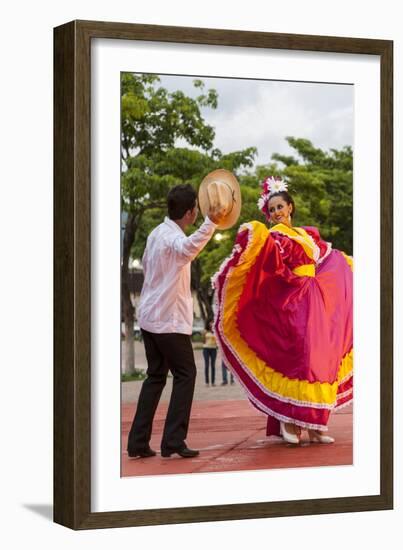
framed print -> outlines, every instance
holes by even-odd
[[[390,509],[393,505],[393,379],[392,375],[393,161],[393,43],[379,40],[80,21],[72,21],[54,30],[54,253],[55,306],[54,343],[54,521],[74,529],[84,529]],[[164,423],[178,374],[171,358],[151,415],[151,445],[158,453],[129,446],[133,417],[152,374],[150,347],[170,334],[183,334],[177,325],[152,330],[157,303],[145,322],[137,313],[140,293],[147,282],[144,256],[147,238],[161,222],[172,228],[183,214],[164,219],[167,193],[179,184],[197,188],[204,177],[221,170],[235,175],[243,201],[236,221],[221,231],[215,216],[214,236],[193,263],[188,306],[194,324],[185,330],[198,369],[188,435],[201,453],[183,457],[183,448],[156,448],[166,435]],[[293,289],[293,297],[278,306],[284,284],[272,279],[254,296],[275,258]],[[295,195],[295,203],[281,198],[279,208],[289,208],[289,220],[269,210],[276,186]],[[252,279],[254,266],[242,275],[242,268],[257,242],[266,243],[257,257],[264,268]],[[299,264],[285,264],[295,244]],[[343,276],[332,279],[332,262],[343,270]],[[236,275],[242,276],[243,291],[237,294]],[[295,308],[297,287],[304,309]],[[300,341],[289,332],[295,320]],[[291,240],[289,227],[302,226]],[[353,348],[354,352],[354,406],[352,402]],[[277,318],[274,332],[266,317]],[[335,365],[328,379],[324,365]],[[327,426],[330,411],[329,436],[319,429]],[[261,348],[266,338],[276,347]],[[297,364],[310,375],[300,377]]]

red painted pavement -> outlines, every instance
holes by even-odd
[[[192,409],[192,413],[187,442],[189,447],[200,450],[200,455],[192,459],[184,459],[176,455],[169,458],[162,458],[158,452],[156,457],[129,459],[126,450],[128,432],[130,428],[136,404],[122,404],[122,476],[136,476],[248,470],[345,465],[350,465],[353,461],[353,424],[352,405],[333,414],[329,423],[329,434],[336,438],[336,443],[329,445],[308,442],[306,431],[302,443],[297,446],[287,444],[280,438],[266,436],[266,416],[255,409],[246,400],[221,400],[219,401],[194,401]],[[160,441],[168,403],[160,403],[154,421],[151,447],[159,452]]]

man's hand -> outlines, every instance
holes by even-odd
[[[228,209],[222,206],[218,205],[210,205],[210,207],[207,213],[207,215],[212,222],[216,224],[219,224],[223,219],[226,216]]]

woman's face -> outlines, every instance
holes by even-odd
[[[292,204],[288,204],[281,196],[276,196],[269,200],[269,205],[270,221],[276,224],[281,223],[291,227],[291,220]]]

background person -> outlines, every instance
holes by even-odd
[[[229,371],[229,370],[225,364],[226,363],[222,360],[221,364],[222,372],[222,381],[221,385],[227,385],[228,383],[228,372],[230,372],[230,380],[231,385],[235,384],[234,383],[234,376],[232,372],[233,371]]]
[[[217,354],[217,344],[215,336],[213,332],[212,327],[213,323],[211,321],[206,323],[206,330],[204,334],[203,354],[205,365],[205,383],[208,387],[211,379],[211,385],[215,387],[215,366]]]

